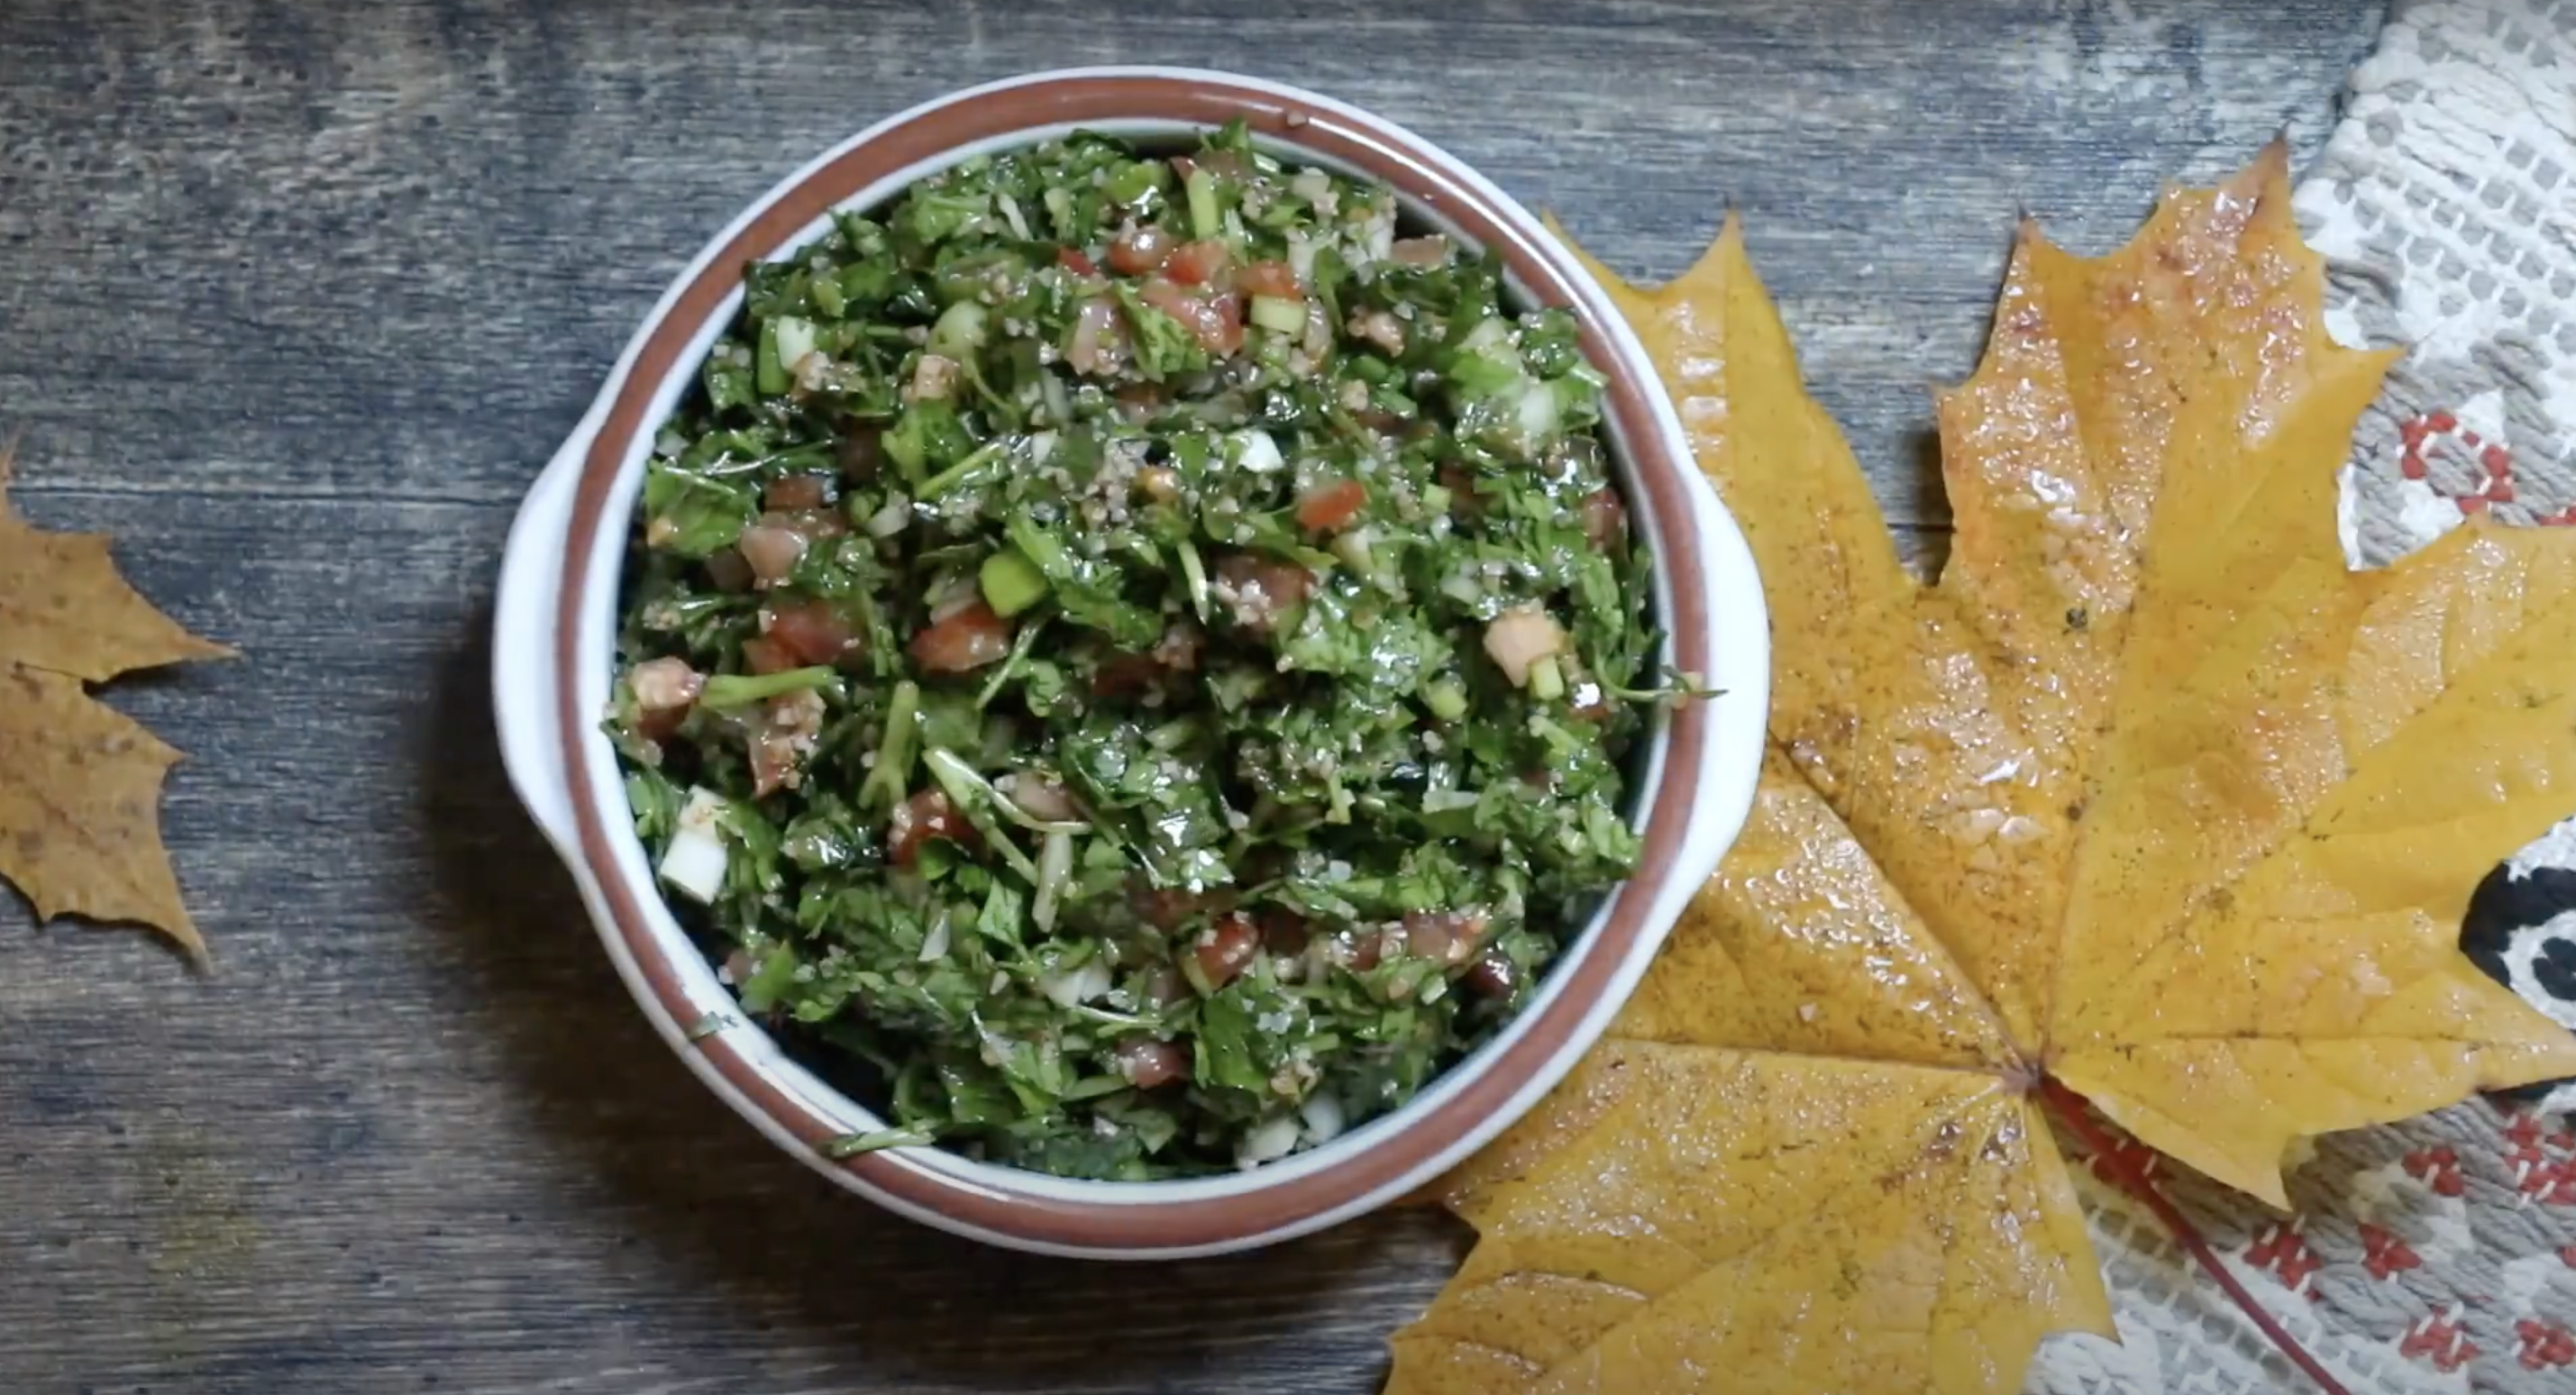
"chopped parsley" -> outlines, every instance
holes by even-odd
[[[639,828],[678,907],[750,1012],[855,1076],[890,1127],[836,1144],[842,1152],[934,1142],[986,1160],[1068,1176],[1145,1180],[1263,1163],[1395,1108],[1511,1018],[1597,898],[1635,866],[1621,767],[1657,698],[1647,554],[1630,538],[1597,427],[1601,385],[1565,312],[1507,307],[1498,265],[1434,235],[1402,236],[1391,191],[1278,162],[1233,127],[1170,159],[1092,133],[964,162],[747,276],[747,306],[655,443],[627,572],[613,734]]]

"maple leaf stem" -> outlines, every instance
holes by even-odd
[[[2086,1099],[2053,1078],[2043,1078],[2038,1089],[2053,1113],[2094,1153],[2095,1157],[2118,1185],[2151,1209],[2176,1240],[2283,1353],[2315,1382],[2324,1395],[2350,1395],[2344,1386],[2280,1324],[2220,1260],[2200,1232],[2117,1147],[2107,1133],[2088,1115]]]

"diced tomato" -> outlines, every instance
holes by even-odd
[[[908,867],[916,863],[922,843],[936,838],[971,847],[979,841],[973,826],[955,810],[945,793],[934,787],[921,790],[896,807],[890,819],[887,834],[888,859],[897,867]]]
[[[1192,672],[1197,669],[1200,652],[1204,644],[1204,635],[1196,625],[1184,620],[1170,624],[1150,655],[1156,662],[1172,672]]]
[[[1482,646],[1515,687],[1528,687],[1530,670],[1541,660],[1565,651],[1568,642],[1564,631],[1542,608],[1530,602],[1503,611],[1487,623]]]
[[[1141,986],[1146,1005],[1159,1008],[1173,1005],[1187,1000],[1192,991],[1186,980],[1177,969],[1165,967],[1150,974]]]
[[[1377,967],[1383,957],[1386,937],[1372,930],[1338,934],[1330,947],[1330,958],[1356,972],[1364,972]]]
[[[1145,225],[1136,228],[1111,243],[1107,253],[1110,266],[1120,274],[1134,276],[1147,274],[1161,269],[1172,253],[1174,238],[1159,226]]]
[[[1118,1071],[1132,1085],[1141,1089],[1150,1089],[1188,1077],[1193,1067],[1193,1053],[1180,1043],[1151,1040],[1138,1040],[1120,1044],[1113,1053]]]
[[[749,563],[737,547],[725,547],[706,558],[705,566],[710,582],[720,591],[732,594],[739,594],[753,589],[755,579]]]
[[[1115,302],[1106,298],[1094,298],[1082,302],[1076,313],[1074,329],[1066,351],[1067,363],[1078,373],[1099,376],[1111,375],[1126,362],[1129,338],[1124,321]]]
[[[1471,992],[1488,999],[1508,998],[1515,987],[1519,974],[1512,961],[1498,954],[1488,952],[1462,978],[1463,985]]]
[[[1058,260],[1060,266],[1078,275],[1087,276],[1098,275],[1098,268],[1086,254],[1079,249],[1068,246],[1059,249]]]
[[[839,511],[826,507],[788,510],[771,510],[764,513],[759,521],[760,525],[786,529],[812,542],[843,536],[849,531],[849,522]]]
[[[1238,976],[1253,963],[1261,948],[1261,932],[1251,918],[1240,913],[1232,913],[1221,918],[1198,938],[1192,948],[1200,974],[1211,990],[1220,988]]]
[[[1346,527],[1359,513],[1367,501],[1366,487],[1357,480],[1343,479],[1314,486],[1299,496],[1296,507],[1296,518],[1301,527],[1314,532],[1334,532]]]
[[[1395,240],[1390,246],[1389,255],[1392,260],[1407,266],[1426,269],[1440,266],[1449,258],[1450,244],[1446,237],[1434,234],[1421,237]]]
[[[1158,278],[1148,281],[1137,293],[1148,305],[1178,321],[1209,353],[1221,358],[1232,354],[1240,348],[1243,338],[1240,297],[1230,293],[1194,294],[1172,281]]]
[[[784,648],[802,664],[821,665],[836,663],[856,638],[848,622],[828,603],[818,599],[764,610],[764,634],[771,641]]]
[[[1440,466],[1436,474],[1436,481],[1451,493],[1451,512],[1471,517],[1481,512],[1485,505],[1477,493],[1474,478],[1466,469],[1454,464]]]
[[[769,585],[785,579],[803,556],[809,541],[804,535],[785,526],[765,522],[746,528],[739,537],[737,545],[757,584]]]
[[[1263,948],[1275,955],[1293,956],[1303,952],[1312,936],[1312,927],[1303,917],[1291,911],[1270,907],[1261,913],[1259,920]]]
[[[764,488],[763,499],[765,508],[771,511],[820,510],[828,501],[827,482],[823,476],[811,474],[796,474],[770,481]]]
[[[628,685],[635,698],[638,712],[637,730],[649,740],[661,741],[673,736],[703,690],[705,678],[683,659],[663,656],[636,665],[628,674]]]
[[[1372,309],[1353,315],[1347,326],[1353,334],[1374,344],[1390,357],[1400,356],[1405,349],[1406,336],[1403,322],[1385,309]]]
[[[1114,395],[1121,415],[1133,422],[1146,422],[1161,412],[1166,404],[1165,396],[1159,387],[1148,383],[1138,383],[1119,388]]]
[[[1236,622],[1248,629],[1267,633],[1286,612],[1302,605],[1311,588],[1313,576],[1303,567],[1254,554],[1236,553],[1219,560],[1216,580]]]
[[[1234,279],[1234,288],[1247,295],[1262,295],[1293,301],[1302,301],[1306,293],[1293,268],[1284,261],[1266,260],[1248,264],[1237,273]]]
[[[1204,239],[1184,244],[1171,254],[1161,269],[1174,281],[1186,285],[1208,285],[1216,283],[1228,265],[1231,254],[1227,243],[1216,239]]]
[[[1627,528],[1624,504],[1613,490],[1605,488],[1586,496],[1582,503],[1581,514],[1586,538],[1597,547],[1608,547],[1624,538]]]
[[[1197,166],[1197,161],[1188,156],[1175,156],[1170,158],[1169,165],[1178,179],[1185,182]]]
[[[836,462],[843,479],[856,482],[874,479],[882,464],[882,429],[876,425],[856,424],[851,427],[838,448]]]
[[[936,623],[914,635],[908,648],[912,657],[924,670],[934,673],[964,673],[1005,658],[1010,649],[1011,629],[980,596]]]
[[[803,763],[816,746],[826,708],[820,695],[809,690],[777,695],[763,702],[761,720],[747,731],[747,753],[754,780],[754,797],[764,797],[780,788],[791,788],[800,783]]]
[[[1108,697],[1127,696],[1142,693],[1160,685],[1167,675],[1163,666],[1146,655],[1116,654],[1103,661],[1094,671],[1089,688],[1095,696]]]
[[[786,672],[802,666],[801,660],[782,643],[764,636],[744,640],[742,650],[745,667],[756,676]]]
[[[1485,916],[1470,912],[1414,912],[1404,916],[1403,923],[1405,952],[1412,956],[1452,964],[1462,963],[1479,948],[1488,922]]]
[[[1131,889],[1129,896],[1130,906],[1140,920],[1157,929],[1169,932],[1209,907],[1207,896],[1176,889],[1161,889],[1144,886],[1140,882]]]

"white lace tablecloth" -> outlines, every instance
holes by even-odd
[[[2576,0],[2400,0],[2373,56],[2355,72],[2344,117],[2295,198],[2303,229],[2329,260],[2329,326],[2344,341],[2412,345],[2359,432],[2345,477],[2343,530],[2354,565],[2383,565],[2481,510],[2530,526],[2576,526]],[[2289,1183],[2295,1214],[2283,1217],[2138,1150],[2158,1181],[2265,1306],[2353,1392],[2576,1392],[2576,1124],[2576,1084],[2563,1083],[2389,1127],[2322,1138]],[[2078,1168],[2124,1341],[2062,1336],[2042,1347],[2027,1388],[2052,1395],[2226,1395],[2313,1387],[2186,1257],[2155,1218],[2087,1166]],[[2576,1029],[2576,819],[2498,868],[2477,891],[2462,940],[2473,959],[2561,1022]]]

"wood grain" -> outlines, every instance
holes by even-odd
[[[201,980],[145,935],[32,929],[22,904],[0,901],[0,1391],[57,1392],[1369,1391],[1384,1334],[1425,1304],[1462,1243],[1435,1215],[1384,1216],[1255,1258],[1124,1269],[1001,1256],[883,1217],[786,1162],[700,1090],[638,1020],[497,768],[486,714],[487,612],[498,549],[517,499],[668,276],[741,204],[811,153],[875,117],[952,86],[1038,66],[1126,59],[1234,66],[1313,85],[1416,125],[1640,275],[1683,266],[1732,201],[1819,384],[1916,553],[1939,549],[1925,384],[1966,374],[2020,207],[2087,251],[2123,237],[2163,179],[2213,176],[2282,128],[2309,155],[2378,19],[2364,3],[1552,0],[1459,7],[1346,0],[727,7],[700,3],[11,3],[0,17],[0,429],[23,433],[20,504],[48,526],[114,530],[135,583],[246,661],[120,683],[110,699],[194,756],[173,777],[167,836],[218,968]]]

